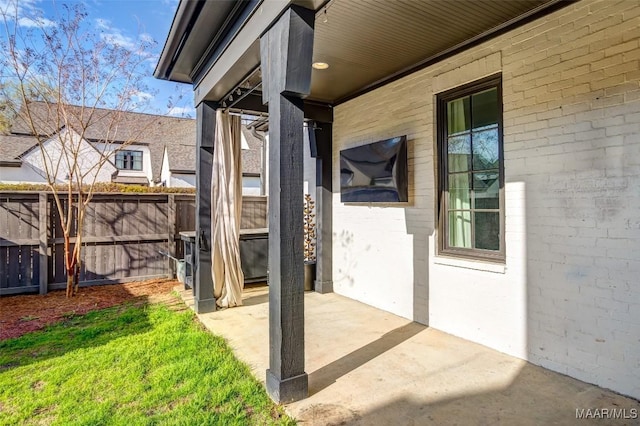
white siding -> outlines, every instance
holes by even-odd
[[[30,183],[37,184],[46,183],[46,178],[41,174],[28,164],[23,163],[21,167],[0,167],[0,183],[6,183],[10,184],[19,183]]]
[[[170,181],[170,187],[178,187],[195,188],[196,174],[188,174],[172,173]]]
[[[169,164],[167,148],[165,147],[163,151],[163,155],[161,169],[161,175],[160,180],[161,184],[166,185],[164,186],[170,187],[171,181],[171,172],[169,168]]]
[[[333,249],[334,291],[378,307],[586,381],[640,398],[640,290],[638,278],[640,271],[640,90],[640,8],[636,1],[616,2],[604,1],[582,1],[335,108]],[[483,77],[502,71],[503,83],[506,196],[506,264],[502,266],[470,261],[454,261],[436,256],[435,94]],[[409,141],[409,203],[395,206],[346,205],[339,202],[339,150],[406,133]]]
[[[261,195],[260,177],[250,176],[242,176],[242,195]]]
[[[38,148],[34,149],[22,157],[24,169],[26,164],[35,169],[37,173],[44,177],[46,176],[45,170],[49,170],[53,178],[55,176],[56,182],[66,182],[69,174],[69,169],[64,158],[68,157],[71,161],[72,154],[67,155],[63,154],[61,140],[65,140],[65,143],[79,144],[77,149],[72,149],[77,153],[79,158],[78,162],[81,171],[85,176],[83,180],[89,184],[95,180],[97,182],[110,182],[112,173],[115,171],[115,167],[108,163],[103,164],[99,169],[97,166],[100,162],[101,156],[89,143],[84,140],[78,142],[79,136],[76,132],[65,129],[59,134],[42,143],[47,155],[43,157],[42,150]]]

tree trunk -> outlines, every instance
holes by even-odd
[[[74,277],[74,290],[73,294],[75,295],[78,293],[79,285],[80,264],[80,260],[78,258],[76,261]]]
[[[66,297],[69,298],[73,296],[73,285],[74,275],[72,271],[68,270],[67,271],[67,278],[66,293]]]
[[[65,264],[67,276],[66,297],[69,298],[73,296],[77,291],[77,285],[73,285],[77,283],[79,276],[79,270],[73,246],[70,241],[70,237],[66,234],[64,238]]]

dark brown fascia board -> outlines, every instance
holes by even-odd
[[[243,172],[242,175],[244,177],[260,177],[261,175],[260,173],[250,172]]]
[[[169,33],[166,40],[158,62],[153,74],[156,79],[171,80],[171,73],[174,65],[201,11],[205,4],[205,0],[180,0],[177,10],[172,22]],[[183,83],[192,83],[192,81],[179,81]]]
[[[402,78],[471,48],[501,35],[505,33],[549,14],[555,11],[575,3],[582,0],[551,0],[523,14],[465,41],[421,61],[370,84],[350,94],[336,100],[332,105],[336,106],[358,97]]]
[[[100,143],[118,145],[133,145],[148,146],[152,145],[148,142],[128,141],[116,141],[118,140],[109,141],[101,139],[87,138],[86,139],[87,141],[93,143]]]
[[[22,166],[22,161],[20,160],[0,160],[0,167],[13,167],[18,168]]]

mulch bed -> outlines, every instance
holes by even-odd
[[[119,305],[128,302],[146,301],[157,296],[169,294],[178,283],[176,280],[161,280],[137,282],[80,288],[77,295],[72,298],[66,298],[64,290],[53,291],[45,295],[24,295],[0,297],[0,340],[17,337],[29,332],[41,329],[48,325],[58,322],[71,315],[81,315],[91,311]]]

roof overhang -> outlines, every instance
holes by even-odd
[[[194,87],[196,105],[205,100],[218,101],[244,78],[259,66],[260,61],[259,38],[286,9],[291,4],[299,4],[305,7],[317,9],[327,0],[245,0],[189,1],[181,0],[154,74],[156,78],[185,83],[191,83]]]
[[[497,0],[421,1],[403,2],[379,0],[221,0],[210,2],[181,0],[154,76],[160,78],[193,84],[196,105],[205,100],[220,102],[258,69],[260,62],[259,38],[290,5],[296,4],[315,10],[314,61],[329,62],[329,70],[313,70],[310,100],[331,105],[338,104],[459,52],[572,3],[577,0],[521,0],[513,3]]]
[[[184,174],[195,175],[196,171],[195,170],[177,169],[170,169],[170,172],[178,174]]]
[[[115,183],[125,184],[142,185],[149,186],[149,180],[145,177],[123,176],[117,174],[112,177],[112,182]]]

